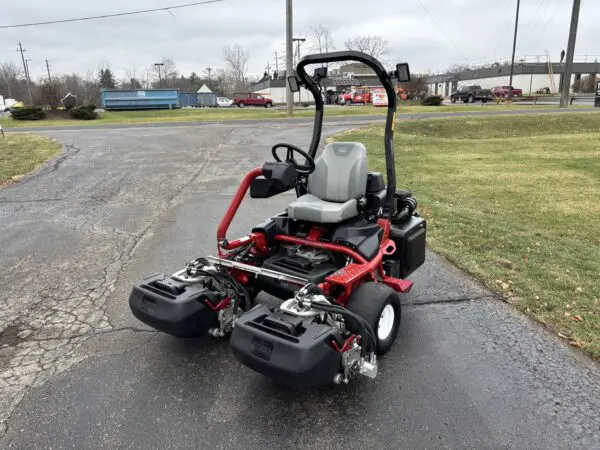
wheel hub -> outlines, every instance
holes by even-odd
[[[392,331],[395,318],[395,312],[393,307],[391,304],[387,304],[383,309],[379,319],[377,333],[379,340],[383,340],[387,339]]]

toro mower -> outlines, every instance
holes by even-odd
[[[400,294],[409,292],[413,284],[405,278],[422,265],[425,259],[426,222],[416,212],[417,202],[409,191],[396,189],[393,135],[396,106],[395,80],[405,82],[410,80],[408,64],[398,64],[393,72],[386,71],[380,62],[365,53],[345,51],[305,56],[297,65],[297,74],[287,79],[292,92],[303,86],[313,95],[316,108],[312,141],[307,151],[290,144],[278,143],[272,147],[273,160],[251,170],[243,179],[218,227],[216,255],[198,258],[173,275],[156,274],[134,285],[129,302],[134,315],[143,322],[160,331],[182,338],[209,335],[220,338],[229,337],[234,355],[241,363],[281,384],[297,387],[316,387],[331,383],[344,384],[361,374],[374,379],[378,371],[377,357],[390,351],[399,330],[401,315]],[[384,139],[386,174],[368,171],[366,148],[359,142],[335,142],[327,144],[318,156],[324,111],[321,81],[328,76],[325,64],[348,60],[364,63],[374,71],[389,97]],[[268,198],[293,189],[297,196],[285,210],[251,229],[248,235],[235,239],[227,238],[227,230],[248,189],[252,198]],[[263,291],[282,300],[277,307],[255,302],[256,296]],[[308,65],[318,65],[311,77],[306,70]]]

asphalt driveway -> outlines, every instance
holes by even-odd
[[[398,344],[381,362],[377,380],[362,379],[348,386],[298,392],[279,387],[235,362],[226,343],[206,339],[182,341],[147,329],[131,316],[126,302],[131,284],[141,277],[159,271],[173,272],[194,257],[214,252],[216,226],[242,174],[270,158],[270,146],[280,141],[307,147],[311,130],[309,124],[259,123],[118,129],[68,130],[44,132],[67,145],[63,155],[23,182],[0,191],[0,416],[1,428],[0,448],[455,448],[600,448],[600,371],[597,365],[509,307],[435,255],[429,253],[427,264],[414,275],[414,291],[404,298],[404,317]],[[267,201],[247,200],[230,230],[239,235],[268,215],[280,211],[292,197],[286,194]],[[328,135],[357,125],[338,121],[324,130]]]

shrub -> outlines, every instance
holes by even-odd
[[[70,110],[69,114],[72,119],[87,120],[92,120],[97,119],[98,115],[95,111],[97,105],[88,105],[76,107]]]
[[[422,101],[422,105],[427,106],[437,106],[441,105],[443,100],[441,96],[435,95],[426,98]]]
[[[36,106],[23,106],[25,107],[11,108],[11,116],[16,120],[42,120],[46,118],[46,113],[42,107]]]

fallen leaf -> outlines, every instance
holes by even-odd
[[[503,282],[504,281],[498,279],[494,281],[498,284],[502,284]]]
[[[580,315],[575,315],[571,317],[572,320],[580,322],[584,320],[583,319]]]
[[[575,347],[579,348],[583,348],[585,345],[586,344],[582,341],[578,339],[573,340],[569,341],[569,344]]]
[[[565,339],[569,339],[569,337],[563,334],[559,333],[558,332],[558,336]]]
[[[501,285],[501,286],[503,290],[507,290],[509,287],[509,285],[508,284],[503,282]]]
[[[582,288],[581,287],[577,287],[575,290],[576,293],[580,293],[582,292]]]
[[[536,299],[534,300],[539,300],[540,298],[540,297],[536,295],[534,298]]]

